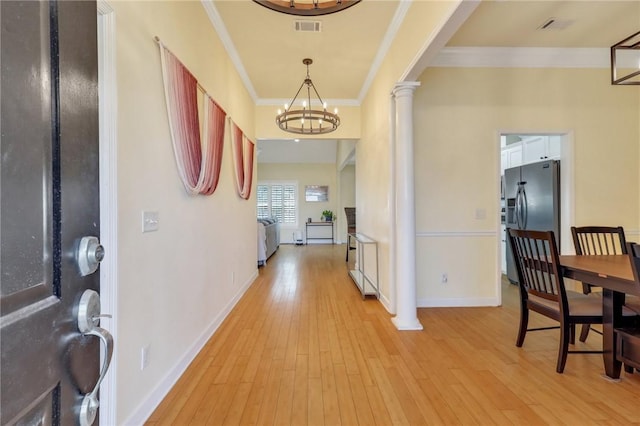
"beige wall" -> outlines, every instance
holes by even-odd
[[[118,270],[118,325],[115,351],[117,410],[117,424],[138,424],[164,395],[201,345],[216,328],[241,294],[256,276],[256,244],[255,197],[245,202],[236,195],[229,140],[225,143],[219,187],[212,196],[188,196],[180,180],[175,164],[166,113],[158,45],[152,39],[157,35],[181,59],[207,90],[250,136],[254,135],[253,103],[219,41],[200,2],[111,2],[115,12],[116,30],[118,119]],[[141,213],[144,209],[159,211],[159,231],[141,234]],[[149,365],[143,372],[140,368],[140,354],[142,346],[149,346]]]
[[[337,212],[336,212],[340,220],[338,222],[338,231],[339,241],[346,244],[347,238],[347,225],[346,214],[344,208],[347,207],[355,207],[356,203],[355,182],[355,165],[347,165],[338,174],[340,190],[340,206]]]
[[[358,230],[379,242],[379,278],[381,290],[381,299],[389,311],[394,311],[390,278],[392,272],[391,254],[392,210],[393,206],[391,197],[391,150],[390,141],[391,103],[390,94],[396,84],[421,52],[427,42],[458,5],[460,1],[415,1],[411,4],[405,19],[362,104],[362,136],[357,145],[356,158],[356,181],[358,221]]]
[[[570,132],[573,140],[574,158],[575,206],[572,225],[623,225],[632,241],[637,238],[640,225],[638,214],[640,192],[639,163],[640,131],[638,127],[640,102],[636,92],[628,87],[610,86],[607,69],[449,69],[437,68],[428,70],[420,77],[421,87],[416,91],[414,102],[417,239],[417,273],[419,302],[423,305],[484,304],[497,297],[499,273],[497,268],[499,175],[498,136],[500,131],[527,132]],[[486,219],[475,219],[476,208],[486,210]],[[440,282],[443,272],[450,274],[447,285]]]
[[[336,164],[321,164],[317,163],[295,164],[261,163],[258,167],[258,182],[295,181],[298,185],[298,199],[299,205],[297,226],[282,225],[280,235],[282,243],[292,243],[293,231],[300,230],[305,234],[305,223],[309,217],[315,222],[320,221],[323,210],[331,210],[337,218],[337,222],[334,226],[334,232],[337,236],[337,228],[344,219],[339,213],[340,200],[336,176]],[[305,202],[305,185],[329,185],[329,200],[325,202]]]

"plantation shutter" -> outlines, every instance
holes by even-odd
[[[294,224],[296,223],[296,187],[293,185],[283,185],[283,223]]]
[[[273,184],[271,187],[271,213],[272,217],[276,218],[279,223],[283,223],[283,185]]]
[[[270,218],[269,205],[269,185],[257,185],[257,217],[261,219]]]

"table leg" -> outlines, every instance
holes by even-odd
[[[616,345],[615,328],[621,326],[622,322],[622,306],[624,302],[624,294],[604,288],[603,289],[603,357],[605,368],[605,372],[608,377],[618,380],[620,376],[622,363],[616,359]]]

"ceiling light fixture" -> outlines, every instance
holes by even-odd
[[[254,2],[272,10],[290,15],[303,16],[316,16],[325,15],[338,12],[346,9],[360,2],[362,0],[300,0],[296,1],[292,0],[253,0]]]
[[[640,85],[640,31],[611,46],[611,85]],[[626,73],[618,78],[618,71],[623,71]]]
[[[309,65],[313,63],[312,59],[306,58],[302,62],[307,68],[307,74],[296,94],[290,103],[284,105],[284,111],[278,109],[278,114],[276,117],[276,124],[283,130],[291,133],[304,134],[322,134],[331,132],[336,130],[340,124],[337,107],[333,113],[327,111],[327,102],[323,102],[309,75]],[[304,86],[306,86],[307,92],[307,98],[302,100],[302,107],[294,108],[297,98]],[[321,105],[318,109],[314,109],[311,96],[311,88],[318,100],[314,103]]]

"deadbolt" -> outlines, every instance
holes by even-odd
[[[100,243],[98,238],[94,236],[84,236],[80,241],[77,252],[76,257],[77,262],[81,276],[85,276],[91,274],[97,270],[100,262],[104,259],[105,253],[104,247]]]

